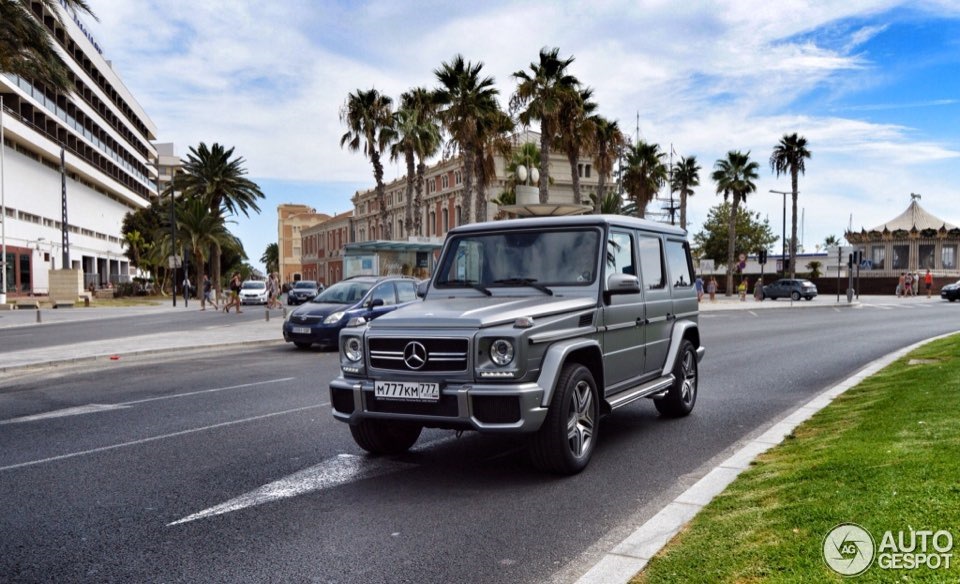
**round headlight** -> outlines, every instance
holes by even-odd
[[[343,317],[345,313],[344,311],[339,311],[331,314],[327,316],[324,320],[324,324],[334,324],[340,321]]]
[[[350,337],[345,341],[344,348],[344,354],[349,361],[358,362],[362,359],[362,344],[359,337]]]
[[[491,344],[490,351],[491,360],[498,366],[504,366],[510,364],[514,357],[514,347],[512,342],[506,339],[497,339]]]

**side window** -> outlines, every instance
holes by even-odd
[[[375,287],[371,296],[371,300],[382,299],[384,305],[391,305],[396,304],[396,299],[393,282],[385,282]]]
[[[612,231],[609,236],[607,244],[607,275],[617,273],[637,275],[636,267],[634,264],[634,257],[635,257],[632,237],[628,233]]]
[[[689,259],[688,249],[686,243],[682,241],[668,240],[666,243],[666,251],[667,259],[671,281],[674,288],[681,287],[692,287],[693,279],[692,265]]]
[[[408,302],[416,299],[416,288],[413,282],[405,280],[395,282],[400,303]]]
[[[643,286],[648,290],[665,288],[666,284],[664,273],[662,243],[660,237],[642,236],[639,239],[639,252]]]

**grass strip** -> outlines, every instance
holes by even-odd
[[[714,583],[792,582],[960,582],[960,335],[923,346],[851,389],[799,427],[782,444],[762,455],[668,544],[632,582],[638,584],[707,582]],[[949,568],[882,569],[877,561],[859,577],[847,578],[834,573],[821,558],[824,538],[838,523],[857,523],[871,533],[879,546],[886,531],[905,532],[908,545],[911,530],[948,530],[955,540]]]

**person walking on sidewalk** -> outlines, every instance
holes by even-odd
[[[192,285],[189,277],[185,274],[182,284],[182,292],[184,300],[184,308],[188,307],[188,301]]]
[[[214,310],[219,310],[218,306],[212,297],[212,284],[206,272],[203,276],[202,286],[201,307],[202,312],[207,309],[205,307],[207,302],[212,306]]]
[[[695,288],[697,295],[698,303],[702,301],[704,294],[704,283],[702,277],[698,274],[695,280]]]
[[[228,313],[231,307],[235,307],[237,313],[242,313],[240,308],[241,304],[239,295],[242,285],[239,272],[234,272],[229,284],[230,296],[228,303],[224,307],[224,311]]]
[[[924,277],[924,283],[926,290],[928,300],[931,298],[931,290],[933,282],[933,277],[930,270],[928,268]]]
[[[266,284],[268,295],[267,309],[276,308],[282,308],[282,306],[278,300],[278,293],[279,289],[276,278],[274,273],[269,273]]]
[[[716,302],[716,295],[718,284],[715,278],[712,275],[707,285],[707,290],[711,302]]]
[[[746,293],[749,286],[747,279],[743,279],[740,283],[737,288],[740,301],[745,301],[746,297]]]

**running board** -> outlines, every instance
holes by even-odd
[[[674,377],[672,374],[664,378],[660,378],[615,395],[607,400],[612,411],[642,398],[665,392],[674,382]]]

